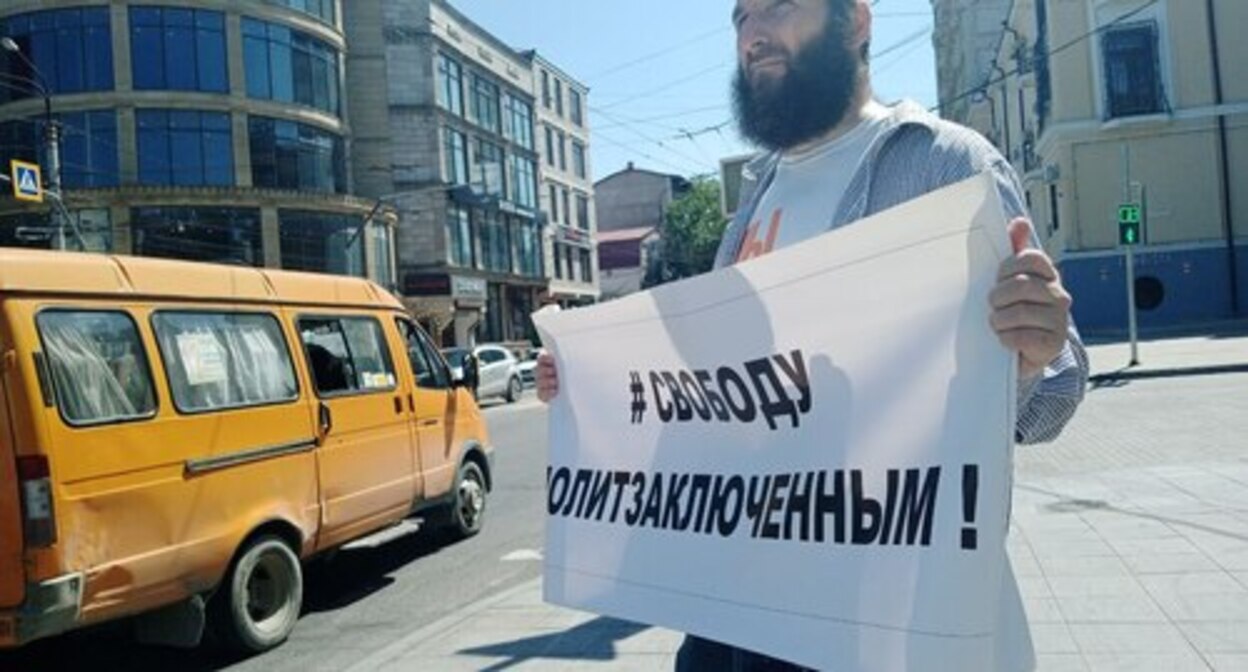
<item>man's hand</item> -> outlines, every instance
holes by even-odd
[[[542,402],[549,403],[557,394],[559,389],[557,372],[554,357],[548,353],[543,353],[538,356],[535,372],[537,395]]]
[[[1062,351],[1066,340],[1072,299],[1062,286],[1059,274],[1051,259],[1041,250],[1031,249],[1032,227],[1028,220],[1020,218],[1010,223],[1008,231],[1014,255],[1001,264],[997,284],[989,296],[992,309],[991,324],[1005,347],[1019,352],[1021,380],[1028,380],[1041,374],[1046,366]]]

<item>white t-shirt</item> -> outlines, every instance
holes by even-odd
[[[889,115],[888,108],[873,100],[863,110],[863,120],[848,132],[836,138],[798,152],[786,152],[781,156],[774,179],[762,197],[750,223],[737,258],[738,263],[796,243],[826,231],[855,173],[875,141],[885,129]]]

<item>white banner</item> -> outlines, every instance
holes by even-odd
[[[590,308],[536,316],[537,326],[558,363],[561,390],[551,409],[544,595],[549,602],[701,635],[815,668],[841,670],[995,670],[993,644],[1005,571],[1016,364],[990,329],[988,294],[1009,248],[1003,211],[991,179],[979,176],[837,231],[737,266]]]

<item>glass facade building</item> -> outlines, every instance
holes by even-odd
[[[376,201],[354,198],[346,159],[351,138],[342,100],[345,41],[336,0],[148,0],[15,11],[0,2],[0,36],[11,38],[35,68],[16,55],[0,49],[0,157],[32,161],[46,167],[46,124],[38,90],[45,82],[60,132],[61,184],[70,193],[69,221],[51,217],[49,205],[0,200],[0,246],[53,247],[62,237],[54,227],[61,221],[67,248],[363,276],[394,287],[394,209],[383,206],[364,224]]]

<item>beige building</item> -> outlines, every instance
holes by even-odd
[[[1142,203],[1145,221],[1143,244],[1136,247],[1136,303],[1143,328],[1190,324],[1235,318],[1248,313],[1248,178],[1248,43],[1237,39],[1236,29],[1248,25],[1248,2],[1236,0],[1014,0],[1005,29],[999,31],[992,76],[960,93],[942,86],[942,96],[970,95],[971,107],[963,112],[951,99],[941,103],[954,119],[974,126],[998,145],[1021,174],[1038,231],[1050,251],[1060,255],[1065,280],[1075,297],[1075,318],[1085,332],[1116,332],[1126,329],[1125,253],[1119,244],[1118,205]],[[958,31],[957,24],[937,22],[938,32]],[[940,70],[940,80],[960,78],[959,72]],[[933,0],[938,12],[954,0]]]
[[[335,0],[179,0],[170,3],[87,0],[6,0],[0,8],[0,32],[11,37],[22,53],[0,53],[0,161],[25,158],[45,165],[43,101],[33,90],[45,83],[61,134],[60,150],[69,248],[367,276],[387,286],[394,287],[393,212],[351,195],[352,175],[347,158],[352,137],[352,118],[342,92],[342,64],[346,46],[339,9]],[[31,205],[0,198],[0,246],[50,247],[56,239],[47,205]]]
[[[350,53],[347,60],[347,87],[356,129],[352,161],[359,193],[394,204],[401,216],[397,237],[400,287],[406,304],[443,345],[468,345],[474,342],[521,342],[535,339],[529,317],[547,290],[543,245],[543,225],[538,202],[538,156],[534,125],[534,74],[528,60],[442,0],[352,0],[343,3]]]
[[[533,50],[524,54],[532,66],[535,96],[537,103],[537,141],[541,160],[539,200],[548,222],[545,244],[550,300],[565,306],[595,303],[600,297],[594,186],[590,158],[590,136],[588,122],[588,89]]]

